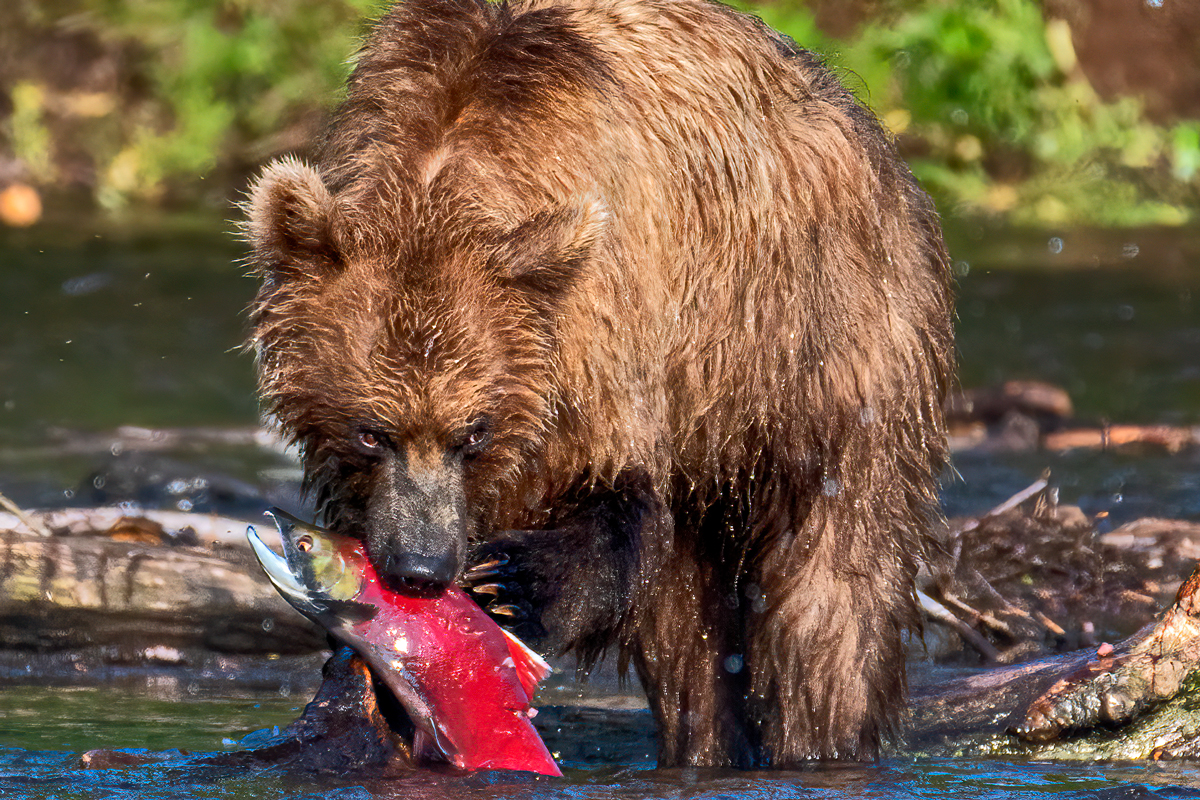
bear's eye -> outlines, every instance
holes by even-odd
[[[359,430],[356,435],[357,442],[362,449],[369,452],[374,452],[381,448],[383,444],[382,435],[370,430]]]
[[[457,448],[466,456],[472,456],[477,455],[487,447],[492,438],[492,429],[491,420],[487,417],[481,417],[470,423],[462,435]]]

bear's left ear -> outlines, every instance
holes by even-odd
[[[594,249],[606,231],[610,215],[606,207],[597,199],[580,206],[558,207],[540,212],[499,238],[489,257],[489,264],[506,284],[520,291],[539,306],[557,301],[574,283]]]
[[[337,261],[331,223],[334,200],[316,169],[294,157],[285,157],[272,162],[250,189],[249,197],[243,208],[247,216],[246,231],[248,240],[254,251],[253,259],[264,280],[275,282],[302,275],[312,276],[332,267]]]

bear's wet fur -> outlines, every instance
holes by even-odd
[[[951,280],[937,215],[876,121],[813,56],[751,18],[704,0],[416,0],[399,4],[379,21],[362,50],[347,95],[311,165],[289,157],[267,166],[247,202],[253,261],[263,283],[253,312],[263,403],[302,447],[308,483],[329,526],[365,538],[379,571],[444,579],[485,560],[507,605],[527,611],[549,631],[545,646],[578,653],[586,666],[608,648],[637,670],[658,725],[660,765],[790,766],[810,759],[870,758],[900,717],[905,691],[903,634],[919,623],[912,581],[937,510],[935,478],[947,459],[941,407],[952,365]]]

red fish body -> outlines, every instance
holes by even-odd
[[[501,628],[457,587],[450,586],[433,596],[399,594],[382,585],[358,541],[310,526],[280,512],[274,512],[284,544],[285,559],[280,559],[251,532],[250,541],[271,580],[290,603],[357,651],[404,705],[417,730],[413,745],[414,757],[442,758],[462,770],[495,769],[523,770],[558,776],[562,774],[530,721],[536,712],[530,703],[537,684],[550,670],[546,662]]]
[[[532,664],[523,664],[519,647],[460,589],[451,585],[434,598],[401,595],[383,587],[364,558],[369,574],[357,601],[375,605],[380,611],[371,619],[350,625],[346,641],[353,645],[398,696],[402,695],[388,678],[388,672],[402,672],[419,693],[432,721],[431,731],[419,730],[433,735],[437,749],[446,754],[453,765],[464,770],[491,769],[529,770],[552,775],[562,775],[530,721],[536,712],[531,705],[532,693],[541,677]]]

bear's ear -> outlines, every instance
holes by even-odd
[[[489,257],[489,263],[504,283],[522,292],[537,304],[553,303],[570,289],[607,228],[610,213],[600,201],[592,201],[580,206],[558,207],[540,212],[499,238]]]
[[[313,275],[332,267],[337,261],[331,225],[333,198],[316,170],[297,158],[285,157],[272,162],[252,186],[243,208],[247,216],[246,237],[253,248],[253,261],[265,280],[276,281],[302,275]]]

